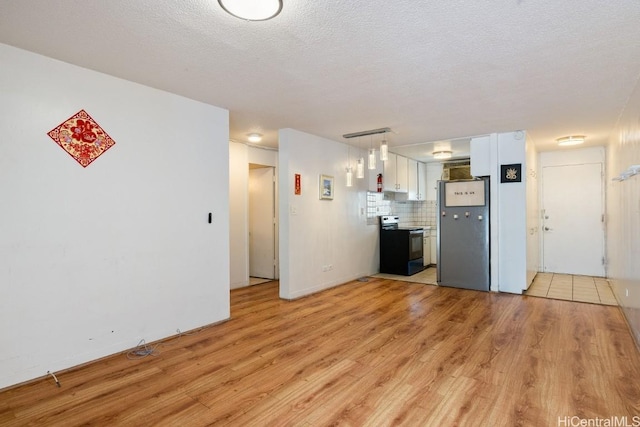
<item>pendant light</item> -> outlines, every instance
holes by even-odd
[[[372,137],[370,137],[371,139],[370,147],[368,157],[368,170],[372,170],[376,169],[376,159],[375,150],[373,147]]]
[[[358,159],[356,166],[356,178],[361,179],[365,178],[364,177],[364,160],[362,157]]]
[[[356,178],[361,179],[365,178],[364,177],[364,159],[362,156],[360,143],[360,139],[358,137],[358,145],[359,157],[357,161],[356,168]]]
[[[353,185],[353,177],[352,168],[350,162],[350,146],[348,146],[348,165],[346,169],[346,186],[348,187],[352,187]]]
[[[383,138],[380,145],[380,160],[383,161],[387,161],[388,159],[388,146],[387,142],[385,138],[385,133],[383,133]]]

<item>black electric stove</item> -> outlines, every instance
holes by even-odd
[[[380,273],[396,274],[410,276],[425,269],[423,259],[423,228],[419,227],[399,227],[399,216],[380,216]]]

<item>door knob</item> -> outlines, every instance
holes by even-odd
[[[546,231],[550,231],[551,229],[548,227],[544,227],[545,232]]]

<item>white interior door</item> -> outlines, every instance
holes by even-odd
[[[595,276],[603,277],[605,273],[604,264],[604,225],[603,220],[604,208],[602,163],[573,165],[549,166],[543,168],[542,206],[543,270],[548,272]]]
[[[275,279],[275,190],[274,185],[275,167],[261,167],[249,170],[249,270],[250,276],[271,279]]]

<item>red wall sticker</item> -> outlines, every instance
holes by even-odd
[[[115,142],[85,110],[81,110],[49,132],[48,135],[64,150],[79,163],[84,167],[87,166],[115,144]]]
[[[295,174],[294,187],[295,188],[294,193],[296,195],[301,195],[301,175],[299,174]]]

